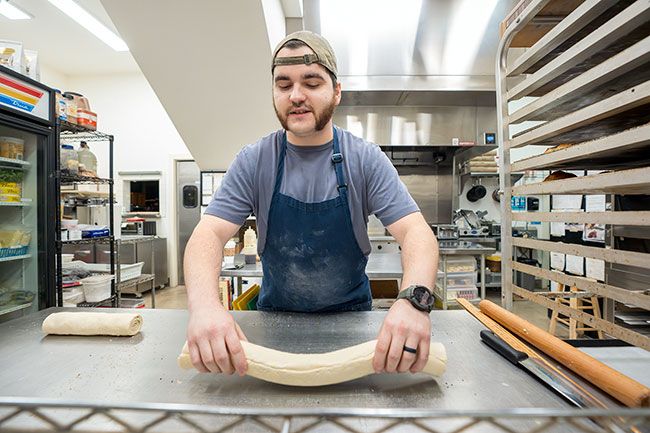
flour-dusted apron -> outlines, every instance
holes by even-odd
[[[353,229],[342,162],[343,156],[340,151],[336,129],[334,129],[333,152],[331,159],[337,180],[338,197],[316,203],[305,203],[280,193],[283,176],[287,143],[286,132],[282,138],[275,184],[269,214],[265,247],[261,259],[263,267],[263,281],[257,306],[262,311],[327,312],[370,310],[372,301],[368,279],[365,273],[367,258],[358,245]]]

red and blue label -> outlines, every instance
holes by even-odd
[[[0,103],[23,110],[23,111],[32,112],[39,101],[44,94],[44,92],[38,89],[16,81],[7,76],[0,75]]]

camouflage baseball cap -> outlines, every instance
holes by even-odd
[[[335,77],[338,75],[336,57],[334,51],[328,41],[320,35],[309,31],[297,31],[285,37],[276,47],[273,53],[272,73],[275,66],[282,65],[307,64],[319,63],[331,72]],[[285,44],[292,40],[298,40],[304,42],[315,54],[306,54],[301,56],[283,57],[276,57],[278,53]]]

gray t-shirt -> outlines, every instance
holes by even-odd
[[[368,215],[376,215],[386,227],[407,215],[419,210],[389,159],[378,146],[337,127],[340,150],[343,155],[343,165],[345,178],[348,185],[348,198],[355,237],[362,251],[368,256],[371,248],[367,233]],[[269,211],[273,193],[282,138],[285,130],[278,130],[255,143],[245,146],[237,155],[224,177],[205,213],[216,216],[240,226],[252,212],[256,216],[258,233],[258,253],[262,254],[265,243]],[[280,192],[302,202],[311,203],[324,201],[338,196],[335,168],[331,160],[333,141],[323,145],[312,147],[304,147],[287,144],[283,178]]]

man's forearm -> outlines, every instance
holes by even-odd
[[[412,285],[423,285],[433,290],[435,285],[439,256],[438,243],[431,229],[425,224],[417,224],[408,230],[401,245],[403,276],[400,291]]]
[[[188,297],[188,308],[190,312],[202,307],[215,308],[221,305],[219,297],[219,280],[223,251],[223,243],[215,233],[204,227],[197,227],[186,247],[184,259],[184,269],[186,286]]]

